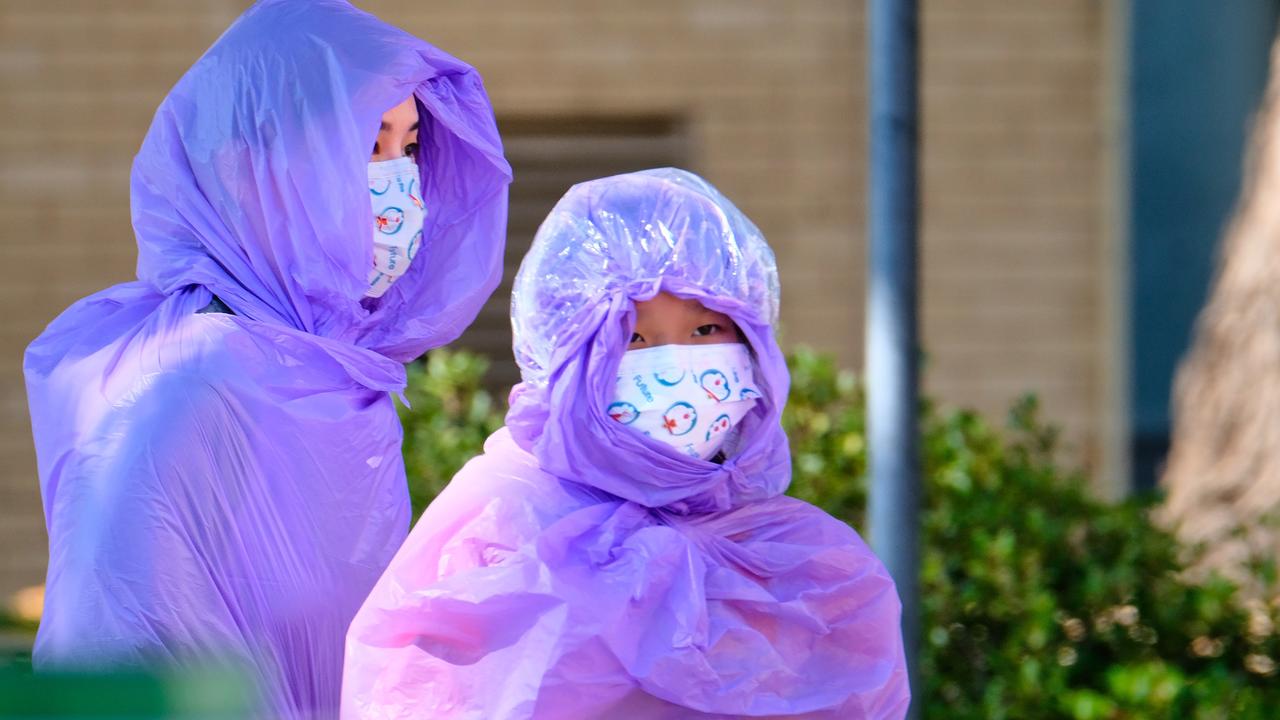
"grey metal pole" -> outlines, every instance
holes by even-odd
[[[917,660],[920,634],[918,591],[919,557],[919,513],[921,493],[918,429],[917,262],[918,208],[918,0],[869,0],[869,87],[870,125],[868,289],[866,340],[870,482],[869,517],[871,544],[895,580],[903,603],[902,627],[913,697],[909,718],[919,718],[921,702]]]

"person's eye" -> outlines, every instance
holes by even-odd
[[[633,344],[639,342],[644,342],[644,338],[638,333],[633,333],[629,342],[629,344]]]
[[[716,334],[722,331],[721,325],[716,324],[707,324],[697,327],[693,334],[696,337],[707,336]]]
[[[415,142],[409,144],[404,147],[403,152],[406,157],[416,158],[419,148],[419,144]]]

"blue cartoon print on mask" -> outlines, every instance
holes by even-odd
[[[639,416],[639,410],[632,404],[627,402],[619,401],[611,404],[607,409],[607,414],[616,421],[625,425],[633,423]]]
[[[381,212],[375,219],[375,225],[379,232],[388,235],[396,234],[404,224],[404,213],[400,208],[394,207],[388,207]]]
[[[732,426],[732,420],[728,414],[720,414],[711,425],[706,434],[706,440],[710,441],[714,435],[718,435],[729,430]]]
[[[422,232],[420,229],[412,239],[407,249],[407,256],[410,261],[414,259],[420,249],[422,241]]]
[[[692,431],[697,424],[697,412],[691,404],[682,401],[674,404],[663,414],[664,426],[672,436],[681,436],[687,434]]]
[[[661,385],[667,387],[672,387],[677,385],[684,380],[687,373],[684,369],[671,368],[653,373],[655,381]]]
[[[723,401],[729,399],[731,392],[728,379],[724,373],[718,370],[713,369],[705,372],[700,376],[699,381],[701,386],[707,393],[709,397],[718,401]]]

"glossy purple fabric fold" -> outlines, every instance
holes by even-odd
[[[892,579],[853,530],[815,507],[783,495],[790,475],[789,448],[779,420],[790,380],[773,332],[779,305],[774,257],[756,227],[713,187],[688,172],[664,169],[606,178],[571,188],[541,227],[516,281],[512,309],[515,350],[524,381],[514,389],[507,423],[428,508],[352,623],[348,636],[342,712],[346,718],[660,718],[725,717],[901,718],[909,700],[899,624],[900,605]],[[604,413],[634,321],[634,304],[662,290],[692,298],[732,316],[752,349],[762,400],[743,423],[738,443],[722,464],[695,459],[629,430]]]
[[[500,281],[509,175],[484,87],[472,67],[340,0],[264,0],[248,10],[187,72],[162,102],[133,165],[130,201],[139,251],[138,281],[106,289],[71,306],[28,348],[24,363],[50,548],[46,603],[34,655],[37,666],[191,663],[220,659],[247,665],[259,681],[269,717],[323,717],[337,714],[344,632],[355,611],[406,535],[410,510],[400,450],[401,430],[390,396],[405,386],[404,363],[457,337]],[[422,119],[420,165],[427,214],[423,247],[407,274],[378,303],[360,303],[372,260],[372,215],[366,170],[382,113],[413,94]],[[216,294],[235,314],[199,313]]]

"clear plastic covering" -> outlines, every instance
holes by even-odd
[[[580,184],[570,189],[541,227],[515,281],[512,305],[514,351],[525,381],[513,391],[507,423],[518,444],[535,454],[547,471],[567,477],[580,477],[608,492],[651,507],[665,506],[676,511],[721,509],[783,493],[790,479],[789,451],[779,421],[790,383],[783,356],[774,338],[779,302],[779,286],[774,255],[754,224],[711,185],[688,171],[666,168],[627,174]],[[659,447],[620,426],[605,414],[616,368],[634,325],[634,301],[648,299],[663,291],[698,301],[733,318],[753,349],[764,400],[742,423],[743,450],[725,463],[691,462],[674,449]]]
[[[246,665],[261,684],[266,717],[327,717],[337,713],[344,632],[356,609],[405,536],[410,513],[400,448],[401,429],[389,394],[405,386],[404,362],[459,336],[501,279],[509,172],[481,80],[469,66],[339,0],[263,0],[247,11],[181,79],[161,104],[133,166],[131,201],[139,251],[138,282],[113,287],[72,305],[28,348],[24,363],[50,547],[45,611],[33,655],[38,666],[205,662],[212,657]],[[361,303],[373,257],[367,169],[382,114],[412,94],[421,117],[419,166],[427,211],[423,247],[407,274],[378,302]],[[216,297],[232,312],[201,312]]]
[[[348,718],[669,718],[710,717],[902,718],[909,699],[895,588],[885,569],[850,527],[808,504],[782,495],[790,475],[789,453],[778,419],[787,394],[787,369],[772,332],[779,305],[774,257],[754,224],[706,182],[685,171],[664,169],[591,181],[572,188],[540,229],[517,279],[513,307],[516,351],[525,379],[513,392],[508,422],[429,507],[357,615],[348,634],[342,713]],[[699,301],[732,317],[752,350],[762,401],[748,414],[737,446],[722,463],[691,458],[628,429],[604,414],[634,323],[635,304],[662,290]]]

